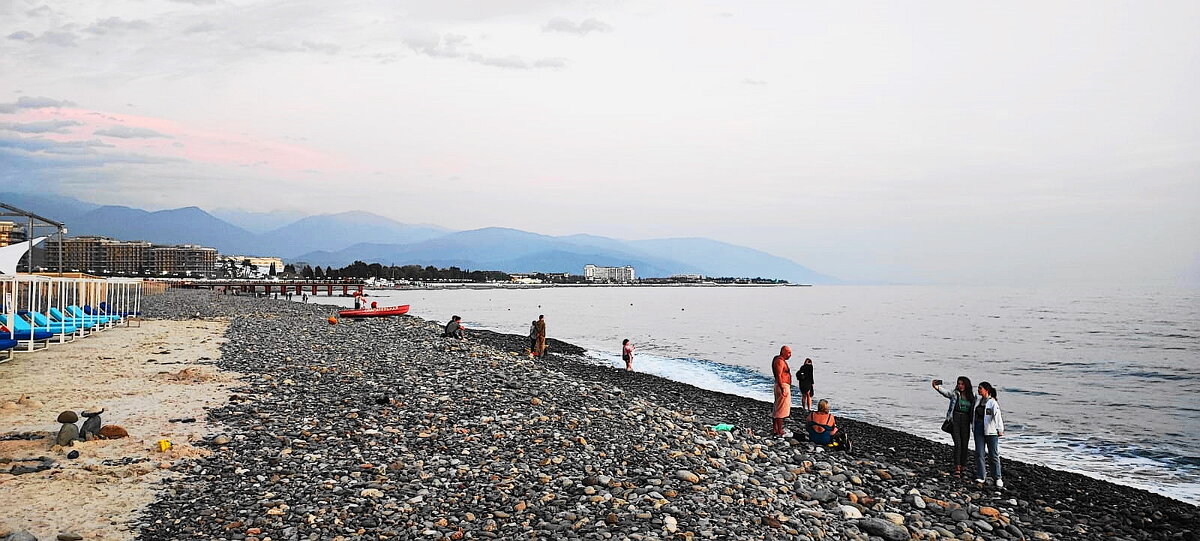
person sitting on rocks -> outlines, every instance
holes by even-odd
[[[465,327],[462,325],[460,316],[454,315],[450,321],[446,325],[444,330],[443,337],[451,337],[461,339],[465,338]]]
[[[844,432],[837,426],[835,416],[831,414],[828,400],[823,399],[818,402],[817,410],[810,413],[806,422],[806,427],[809,441],[820,445],[843,446],[849,452],[849,442]]]

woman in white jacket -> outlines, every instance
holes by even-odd
[[[999,437],[1003,436],[1004,428],[1001,410],[997,400],[996,391],[990,383],[985,381],[978,384],[978,392],[975,406],[973,431],[976,454],[976,482],[980,484],[984,483],[986,478],[985,446],[987,457],[992,466],[991,471],[997,488],[1003,488],[998,445]]]

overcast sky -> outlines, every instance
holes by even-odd
[[[843,278],[946,283],[1177,282],[1200,272],[1200,2],[755,2],[341,1],[109,0],[98,2],[0,0],[0,182],[4,190],[46,190],[90,201],[155,209],[188,206],[316,213],[365,210],[408,222],[433,223],[456,229],[502,226],[555,235],[583,232],[631,239],[697,235],[762,249]]]

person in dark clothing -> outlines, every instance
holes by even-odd
[[[802,395],[802,409],[806,411],[812,411],[812,400],[814,389],[814,383],[813,362],[811,358],[806,358],[798,371],[799,381],[799,389]]]
[[[537,320],[533,320],[531,323],[531,327],[529,333],[529,353],[531,357],[537,349],[538,331]]]
[[[454,315],[450,321],[445,326],[443,337],[452,337],[462,339],[465,337],[465,327],[462,325],[460,316]]]
[[[953,463],[955,477],[961,477],[964,467],[968,467],[968,447],[971,436],[974,404],[975,398],[971,381],[967,376],[959,376],[954,390],[950,391],[942,389],[941,380],[932,380],[932,386],[937,392],[949,399],[949,403],[945,419],[951,421],[952,427],[951,433],[954,445]]]

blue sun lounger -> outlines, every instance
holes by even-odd
[[[103,323],[109,323],[120,319],[120,316],[100,315],[89,315],[82,309],[78,306],[74,305],[68,305],[66,308],[67,312],[72,316],[78,318],[96,318]]]
[[[0,354],[0,363],[6,362],[14,357],[12,350],[18,345],[18,341],[14,340],[0,338],[0,352],[7,352]]]
[[[111,307],[105,302],[99,303],[100,313],[105,314],[110,314],[117,315],[122,317],[137,316],[141,316],[141,311],[119,312],[114,312]],[[85,312],[88,307],[85,306]]]
[[[96,329],[105,323],[98,318],[92,317],[78,318],[65,315],[56,308],[51,307],[48,311],[50,316],[54,322],[60,322],[77,325],[89,329]]]
[[[81,330],[81,326],[74,323],[64,322],[52,322],[43,314],[37,312],[25,311],[18,311],[18,315],[23,317],[31,321],[35,329],[47,330],[62,335],[73,335]]]

